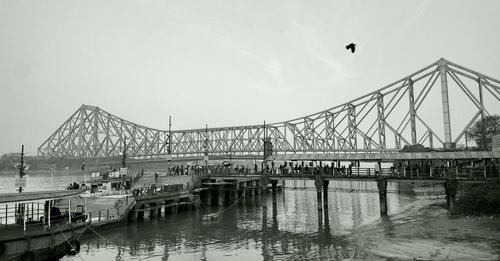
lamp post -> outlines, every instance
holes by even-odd
[[[19,170],[20,180],[22,179],[25,174],[24,169],[24,145],[22,145],[21,158],[20,166]],[[22,193],[22,187],[20,184],[19,189],[19,193]]]
[[[171,116],[169,116],[169,127],[168,132],[169,132],[168,136],[167,153],[167,175],[170,175],[170,170],[171,152],[171,133]]]

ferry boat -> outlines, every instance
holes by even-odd
[[[93,172],[90,180],[85,183],[86,187],[90,188],[89,195],[96,197],[110,195],[117,195],[130,194],[130,189],[133,183],[133,179],[128,173],[128,168],[121,168],[120,171],[114,170],[110,170],[104,173],[97,172]]]
[[[49,191],[14,193],[0,194],[0,260],[56,260],[66,255],[76,255],[80,249],[79,239],[88,226],[83,201],[79,195],[85,190],[59,190],[55,191]]]

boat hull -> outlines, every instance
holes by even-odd
[[[61,224],[53,226],[50,231],[39,231],[25,234],[21,229],[20,234],[11,234],[14,232],[9,230],[10,235],[3,234],[0,238],[0,260],[57,260],[68,254],[74,254],[79,251],[80,247],[79,239],[85,231],[88,223],[80,222],[76,224]]]

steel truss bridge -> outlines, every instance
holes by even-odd
[[[308,155],[313,159],[316,155],[361,153],[365,155],[374,153],[383,154],[399,151],[403,146],[419,144],[433,148],[451,149],[458,143],[465,143],[466,130],[476,121],[486,116],[500,113],[500,81],[440,58],[440,60],[387,86],[335,107],[303,117],[277,123],[243,126],[166,131],[143,126],[118,117],[95,106],[83,105],[66,120],[38,149],[39,156],[86,158],[116,157],[125,151],[128,157],[147,159],[162,159],[201,158],[207,154],[212,158],[254,158],[263,156],[265,140],[272,143],[272,157],[282,159],[297,157],[297,154]]]

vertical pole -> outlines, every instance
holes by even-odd
[[[429,162],[429,169],[430,177],[433,177],[433,171],[432,162]]]
[[[486,159],[483,159],[483,168],[484,178],[487,178],[486,163]]]
[[[438,62],[438,68],[440,73],[441,83],[442,107],[444,131],[445,141],[444,148],[453,148],[451,136],[451,126],[449,106],[449,99],[447,81],[447,61],[441,58]]]
[[[171,153],[172,147],[171,140],[172,142],[171,136],[172,138],[171,129],[171,116],[169,116],[169,126],[168,133],[169,131],[168,137],[168,141],[167,152],[168,156],[167,165],[167,174],[170,175],[170,167]]]
[[[48,212],[48,226],[50,230],[51,224],[51,214],[52,202],[50,199],[49,203]]]
[[[23,223],[24,233],[26,233],[26,208],[27,204],[23,203],[22,202],[23,218]]]
[[[22,145],[21,158],[20,168],[19,170],[20,180],[24,175],[24,157],[23,159],[24,155],[24,145]],[[20,186],[18,191],[19,191],[20,194],[22,191],[22,186]]]
[[[68,202],[68,218],[70,224],[71,222],[71,198]]]
[[[5,226],[7,226],[8,211],[8,204],[6,204],[5,207]]]

